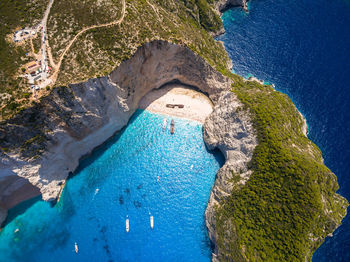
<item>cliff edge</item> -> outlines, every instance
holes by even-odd
[[[338,187],[336,176],[323,164],[322,153],[305,135],[305,123],[289,97],[276,91],[271,87],[254,81],[247,81],[229,71],[230,62],[223,46],[210,36],[222,31],[222,25],[218,13],[233,5],[246,6],[246,0],[191,1],[148,1],[127,1],[122,23],[84,32],[65,56],[54,88],[44,91],[40,100],[31,100],[24,84],[15,77],[26,60],[23,56],[28,45],[18,46],[6,42],[0,65],[0,76],[10,80],[0,87],[3,94],[2,114],[3,120],[0,124],[0,223],[4,220],[8,209],[25,200],[40,194],[48,201],[57,199],[69,174],[77,168],[80,158],[89,153],[126,125],[138,106],[140,99],[151,90],[172,83],[183,84],[206,94],[214,104],[214,109],[203,125],[204,139],[209,148],[219,148],[226,158],[225,164],[218,172],[205,215],[210,238],[214,245],[213,261],[310,261],[314,250],[339,226],[346,213],[347,201],[336,193]],[[49,36],[54,58],[65,51],[65,43],[72,40],[77,33],[96,22],[92,16],[79,21],[81,12],[92,13],[89,3],[74,5],[71,1],[61,0],[53,4],[48,25]],[[15,21],[3,31],[10,35],[19,24]],[[7,14],[12,17],[20,9],[14,8]],[[95,7],[94,11],[104,13],[103,7]],[[108,16],[103,15],[101,22],[108,23]],[[29,19],[22,17],[20,22],[34,22]],[[16,59],[8,59],[8,55],[16,55]],[[65,22],[68,17],[75,26]],[[111,4],[121,2],[105,0]]]
[[[217,72],[200,57],[184,46],[177,45],[162,41],[154,41],[141,46],[131,59],[125,61],[106,77],[91,79],[86,82],[56,88],[46,97],[33,107],[24,110],[15,117],[0,124],[1,135],[0,146],[6,151],[1,151],[0,160],[0,183],[2,187],[0,198],[0,205],[8,209],[22,201],[39,194],[47,201],[53,201],[58,197],[68,175],[76,169],[82,156],[88,154],[96,147],[102,143],[127,124],[129,119],[138,107],[139,100],[151,90],[172,82],[176,82],[191,86],[208,95],[216,105],[223,93],[234,95],[230,91],[231,80]]]

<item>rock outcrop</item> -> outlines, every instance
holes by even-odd
[[[139,100],[151,90],[173,82],[181,83],[199,90],[209,96],[216,108],[206,123],[206,136],[207,144],[211,147],[219,146],[232,166],[232,161],[243,156],[249,157],[254,139],[243,139],[241,143],[237,143],[237,139],[252,135],[251,127],[247,118],[241,119],[242,114],[236,114],[235,110],[239,104],[233,93],[229,92],[232,81],[216,71],[201,58],[186,47],[162,41],[154,41],[144,45],[137,50],[133,57],[125,61],[108,76],[94,79],[67,87],[56,88],[52,93],[38,104],[22,112],[14,118],[5,122],[0,125],[4,135],[0,140],[1,149],[9,147],[8,152],[2,152],[0,156],[0,184],[3,188],[0,194],[0,205],[8,209],[24,200],[41,193],[44,200],[51,201],[57,198],[68,175],[76,169],[79,164],[79,159],[90,152],[127,124],[129,119],[138,107]],[[245,158],[236,166],[244,169]],[[223,131],[219,131],[221,124],[226,127]]]
[[[248,0],[217,0],[213,5],[214,10],[217,14],[221,16],[224,12],[233,7],[241,7],[244,11],[248,13],[249,12],[248,7],[248,3],[247,5]],[[215,32],[213,32],[210,34],[214,37],[216,37],[225,33],[225,30],[223,26]],[[232,69],[232,62],[230,59],[229,63],[231,63],[228,68]]]
[[[7,215],[7,209],[0,207],[0,227],[6,219]]]
[[[225,157],[226,161],[223,167],[219,170],[213,187],[205,214],[207,226],[210,238],[215,247],[213,257],[213,261],[217,261],[218,250],[216,240],[218,238],[215,226],[216,222],[215,206],[220,205],[220,201],[231,194],[233,187],[239,184],[243,185],[249,178],[251,171],[247,169],[247,164],[251,161],[254,150],[257,144],[257,138],[251,121],[244,111],[240,110],[242,105],[232,92],[228,92],[221,95],[216,105],[212,114],[207,118],[203,128],[204,132],[204,139],[209,149],[219,148]],[[240,179],[233,180],[237,175]]]
[[[241,7],[246,11],[248,11],[248,7],[247,4],[248,0],[218,0],[215,4],[215,9],[221,13],[222,13],[232,7]]]

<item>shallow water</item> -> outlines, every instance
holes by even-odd
[[[309,129],[309,136],[322,150],[326,165],[337,175],[340,186],[339,193],[350,199],[350,94],[350,0],[336,0],[332,1],[320,0],[316,1],[312,0],[251,0],[249,3],[250,13],[246,14],[239,9],[232,9],[224,13],[223,18],[226,34],[218,38],[224,42],[229,55],[233,61],[235,72],[245,77],[251,74],[270,83],[274,83],[277,89],[289,95],[298,108],[307,118]],[[325,243],[314,254],[313,261],[350,261],[350,219],[348,215],[343,221],[343,225],[335,231],[334,237],[326,239]]]
[[[220,152],[208,152],[203,141],[201,123],[175,118],[175,135],[169,133],[170,120],[169,116],[167,131],[162,130],[164,116],[138,110],[131,120],[127,128],[110,140],[81,163],[79,170],[69,179],[59,202],[54,206],[39,200],[32,200],[11,210],[7,225],[0,234],[0,261],[166,261],[211,261],[211,250],[204,219],[204,213],[217,170],[224,161]],[[127,214],[130,220],[130,231],[126,234],[125,221]],[[154,215],[154,230],[150,228],[150,214]],[[78,243],[79,253],[74,252],[74,242]]]

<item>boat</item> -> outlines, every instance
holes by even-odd
[[[150,216],[150,224],[152,230],[154,226],[154,220],[153,216]]]
[[[184,105],[182,104],[166,104],[166,107],[171,108],[175,108],[176,107],[180,108],[184,108]]]
[[[129,219],[127,215],[126,222],[126,232],[129,232]]]
[[[165,131],[167,126],[167,118],[164,118],[163,123],[163,131]]]
[[[78,253],[78,246],[76,242],[75,243],[74,245],[75,249],[75,253]]]
[[[175,129],[174,131],[175,125],[174,120],[171,120],[171,124],[170,129],[171,134],[175,134],[174,133]]]

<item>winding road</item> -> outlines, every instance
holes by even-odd
[[[58,74],[59,73],[62,62],[65,56],[78,37],[89,30],[97,28],[106,27],[110,26],[117,25],[123,22],[126,12],[126,1],[124,0],[122,0],[122,14],[120,18],[116,21],[111,22],[109,23],[98,25],[94,25],[83,29],[75,35],[75,36],[69,43],[66,47],[59,60],[55,66],[55,71],[51,77],[52,83],[53,84],[56,82]]]
[[[47,22],[50,11],[53,4],[54,0],[49,0],[49,3],[44,15],[42,22],[42,44],[43,42],[42,49],[42,66],[43,78],[45,79],[47,78],[47,74],[48,66],[46,52],[46,48]]]

